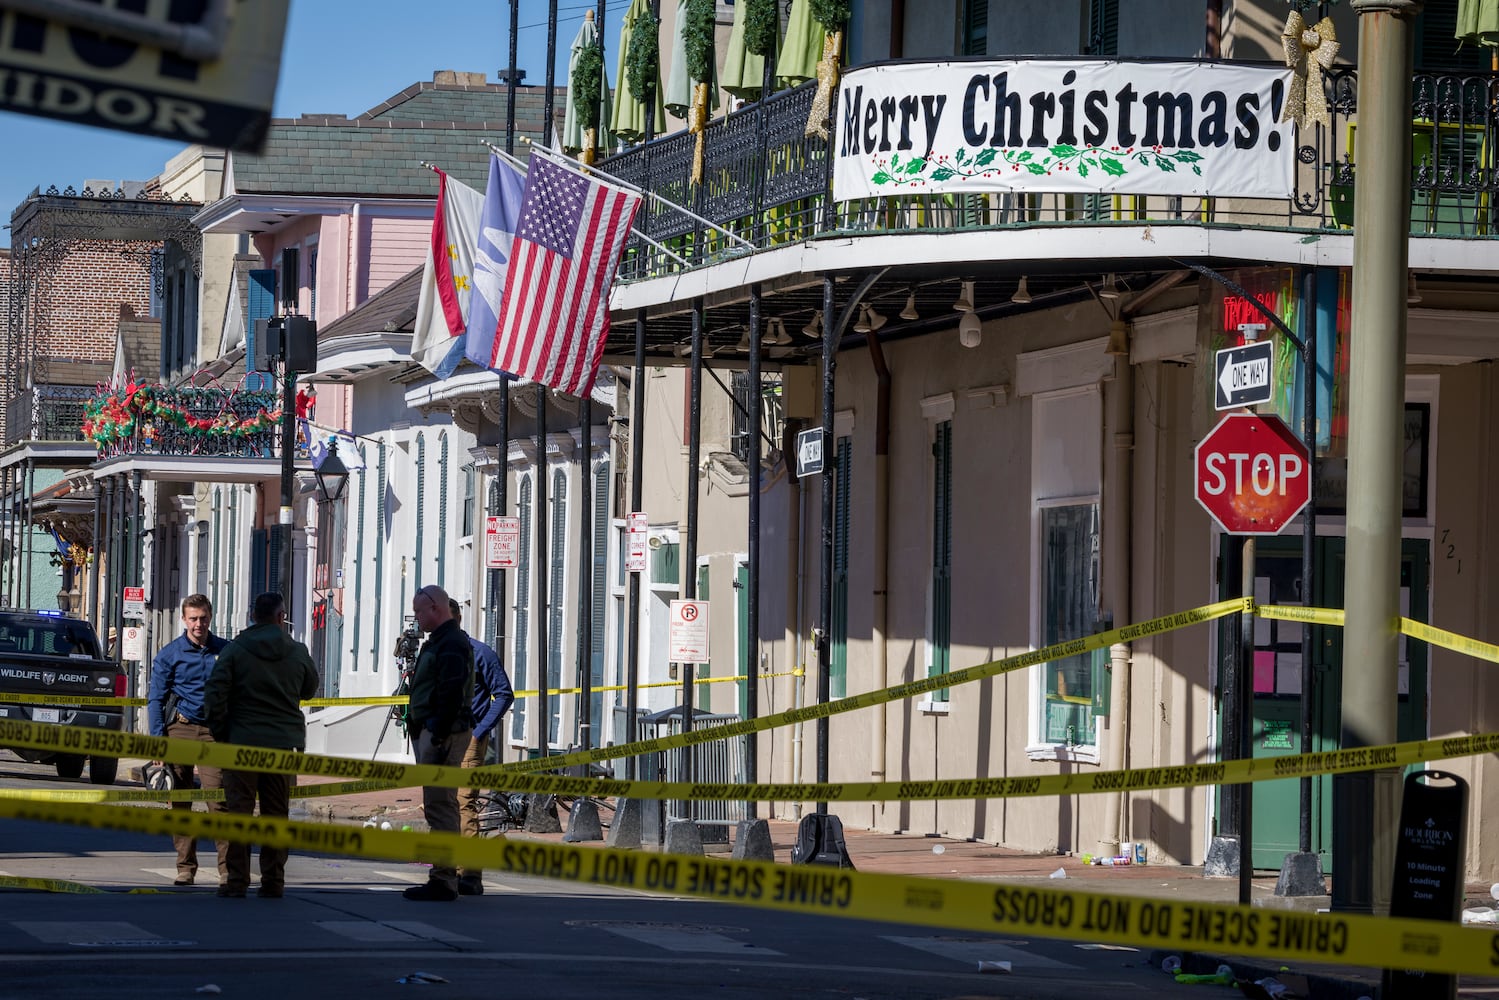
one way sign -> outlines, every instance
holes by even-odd
[[[1271,376],[1274,346],[1272,341],[1260,341],[1218,351],[1215,355],[1215,409],[1220,411],[1271,401],[1273,388]]]
[[[821,473],[824,465],[824,436],[821,426],[800,431],[797,436],[796,451],[797,478],[803,478]]]

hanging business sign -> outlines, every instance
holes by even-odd
[[[261,0],[253,4],[160,3],[100,6],[96,13],[79,3],[42,16],[0,8],[0,109],[191,143],[237,150],[259,150],[269,123],[278,76],[289,0]]]
[[[851,70],[842,78],[835,128],[834,196],[839,200],[935,193],[1027,192],[1120,193],[1284,199],[1292,193],[1294,166],[1294,126],[1280,121],[1290,71],[1283,68],[1210,63],[1038,60],[1034,61],[941,62],[877,66]]]

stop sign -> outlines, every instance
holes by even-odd
[[[1279,417],[1233,413],[1225,416],[1195,448],[1196,499],[1225,531],[1234,534],[1277,534],[1307,505],[1310,495],[1310,463],[1307,449]]]

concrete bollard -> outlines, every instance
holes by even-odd
[[[533,794],[528,797],[525,823],[523,827],[523,832],[541,834],[561,833],[563,829],[556,812],[556,796]]]
[[[606,839],[606,845],[611,848],[638,849],[642,844],[641,822],[642,812],[642,799],[618,799],[616,803],[614,817]]]
[[[704,856],[704,850],[699,830],[695,822],[687,819],[668,819],[663,853],[698,856]]]
[[[567,830],[563,839],[566,843],[594,842],[604,840],[597,804],[592,799],[581,798],[575,800],[572,806]]]
[[[733,860],[749,860],[773,862],[775,858],[767,820],[761,819],[745,819],[738,822],[732,856]]]

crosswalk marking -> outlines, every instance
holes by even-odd
[[[409,943],[415,940],[424,941],[476,943],[476,939],[417,921],[395,921],[381,922],[362,920],[338,920],[334,921],[315,921],[316,925],[330,932],[352,940],[368,943]]]
[[[424,872],[376,870],[371,874],[416,884],[425,884],[428,880],[428,875]]]
[[[1010,961],[1016,972],[1035,970],[1077,970],[1079,966],[1053,959],[1024,948],[1018,948],[1000,940],[993,940],[928,937],[881,936],[885,940],[972,966],[979,962]]]
[[[778,956],[784,954],[772,949],[753,946],[745,942],[737,941],[718,933],[687,929],[634,926],[600,926],[602,930],[645,944],[678,953],[707,953],[720,954],[743,953],[751,949],[756,956]]]
[[[133,924],[125,922],[49,921],[26,922],[14,921],[11,925],[45,943],[56,944],[93,945],[103,943],[127,941],[141,942],[162,940],[159,935],[150,933]]]
[[[196,884],[207,885],[217,885],[220,880],[217,870],[213,868],[200,868],[196,874],[195,879]],[[162,867],[160,868],[142,868],[141,871],[159,876],[170,882],[175,880],[177,876],[177,869]]]

